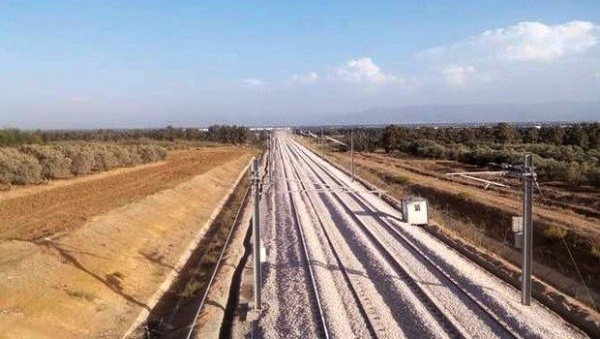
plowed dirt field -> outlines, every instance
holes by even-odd
[[[77,228],[95,216],[165,189],[171,188],[197,175],[237,158],[249,149],[229,147],[181,151],[170,153],[166,162],[125,169],[54,183],[44,186],[32,187],[0,194],[0,240],[35,240],[52,235],[65,233]]]
[[[248,147],[224,147],[171,153],[164,163],[122,170],[3,193],[0,197],[0,338],[120,338],[153,304],[160,292],[165,289],[193,244],[204,236],[211,220],[256,150]]]

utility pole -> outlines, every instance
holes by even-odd
[[[274,147],[273,146],[273,132],[272,130],[269,134],[269,148],[268,152],[269,156],[269,184],[272,184],[273,170],[274,169],[273,162],[273,155],[274,157],[273,151]]]
[[[521,299],[522,304],[526,306],[530,305],[532,290],[532,263],[533,241],[533,182],[536,176],[535,169],[533,165],[533,158],[531,154],[527,154],[524,158],[524,163],[522,166],[502,165],[504,170],[500,171],[471,172],[453,173],[447,173],[447,175],[454,176],[458,176],[486,184],[485,189],[492,185],[507,188],[510,186],[477,177],[478,176],[491,176],[495,175],[516,178],[521,178],[523,182],[522,217],[513,217],[513,231],[515,234],[515,246],[522,249]]]
[[[522,178],[523,176],[523,224],[524,228],[523,251],[522,276],[522,305],[530,305],[531,295],[532,256],[533,238],[532,205],[534,171],[533,164],[533,158],[531,154],[526,154],[524,160],[524,164]]]
[[[259,193],[259,166],[258,159],[254,158],[252,165],[252,188],[254,199],[254,211],[252,219],[253,233],[253,253],[254,283],[254,292],[255,310],[261,310],[261,276],[260,243],[259,204],[260,200]]]
[[[355,179],[355,173],[354,175],[355,170],[354,161],[354,132],[352,129],[350,137],[350,141],[351,147],[350,145],[351,151],[351,177],[353,183]]]

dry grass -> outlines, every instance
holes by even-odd
[[[463,200],[465,200],[467,201],[472,199],[471,195],[467,192],[463,191],[457,194],[457,197]]]
[[[213,223],[209,232],[205,237],[205,240],[200,245],[203,250],[199,253],[200,259],[198,265],[185,271],[188,280],[179,291],[178,295],[183,298],[192,298],[208,283],[209,275],[218,261],[221,252],[228,234],[234,222],[238,206],[241,204],[245,190],[248,185],[247,176],[240,183],[230,198]]]
[[[75,290],[66,289],[65,292],[66,293],[70,296],[91,302],[95,299],[96,299],[96,295],[85,291]]]

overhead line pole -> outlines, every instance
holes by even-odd
[[[260,182],[258,169],[259,169],[258,159],[254,158],[252,168],[252,172],[253,176],[252,181],[252,187],[254,199],[254,211],[252,219],[253,233],[253,247],[254,291],[255,310],[261,310],[261,285],[260,249],[259,204],[260,199],[259,194],[259,182]]]
[[[354,132],[352,129],[350,139],[351,148],[351,177],[353,183],[355,179],[355,173],[354,175],[355,170],[354,161]]]
[[[533,165],[533,157],[530,153],[524,156],[524,162],[523,166],[507,166],[507,170],[503,171],[470,172],[454,173],[446,173],[452,176],[457,175],[466,178],[482,182],[487,184],[486,188],[490,185],[494,185],[503,187],[507,187],[506,185],[474,177],[476,175],[499,175],[523,179],[522,211],[522,218],[513,218],[513,232],[515,232],[515,246],[522,249],[522,271],[520,279],[521,281],[521,303],[526,306],[530,306],[532,291],[532,273],[533,265],[532,261],[533,243],[533,183],[536,176],[535,169]]]
[[[525,157],[523,172],[523,224],[524,228],[523,251],[522,276],[522,305],[530,305],[531,295],[532,258],[533,236],[532,211],[533,181],[534,172],[533,167],[533,158],[531,154],[525,155]]]
[[[268,150],[269,156],[269,184],[272,184],[272,180],[273,176],[272,177],[274,167],[273,164],[273,158],[274,156],[273,151],[274,147],[273,142],[273,132],[272,130],[269,134],[269,152]]]

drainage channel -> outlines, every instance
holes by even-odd
[[[199,305],[211,279],[211,274],[218,263],[219,254],[224,246],[231,227],[235,227],[234,222],[236,215],[236,210],[242,210],[247,202],[245,198],[248,194],[248,180],[246,175],[240,182],[209,229],[205,236],[193,252],[186,264],[180,272],[178,277],[164,294],[158,303],[151,311],[145,322],[136,329],[130,337],[151,339],[160,338],[179,338],[186,336],[190,326],[194,321]]]
[[[252,229],[249,225],[243,242],[244,248],[244,253],[239,263],[236,267],[229,292],[229,296],[227,304],[225,308],[225,312],[220,331],[219,338],[224,339],[232,338],[232,332],[233,324],[237,315],[241,311],[238,306],[240,298],[240,293],[244,271],[245,270],[249,259],[252,253],[252,246],[251,242],[252,234]]]

